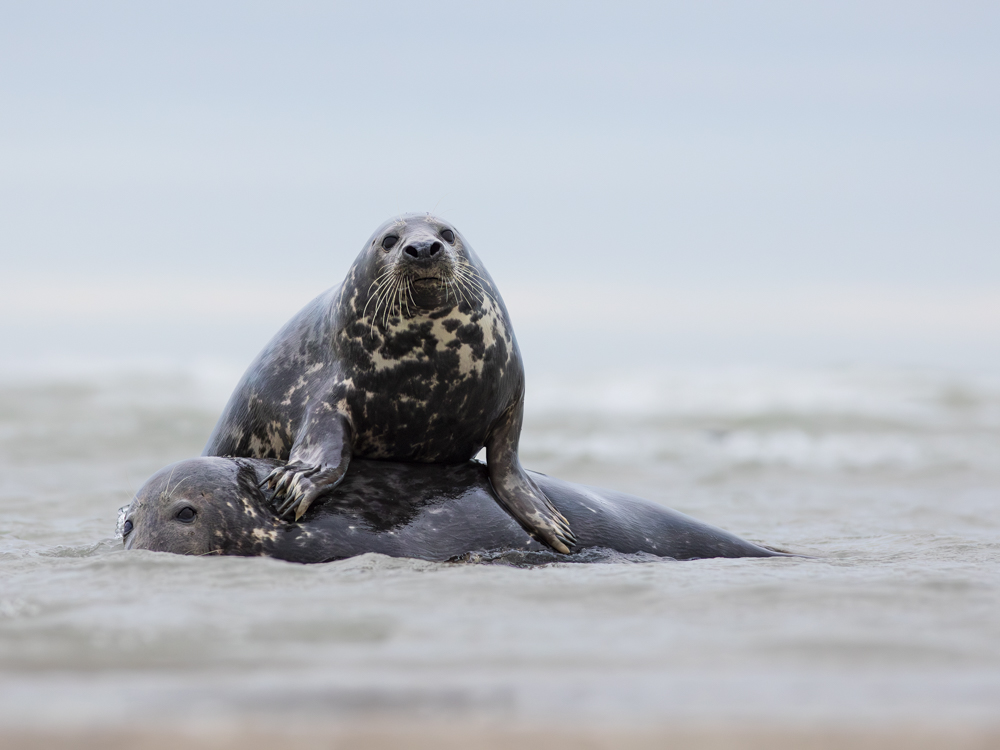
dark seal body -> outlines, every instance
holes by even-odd
[[[465,239],[445,221],[429,216],[405,216],[387,222],[374,233],[352,266],[345,281],[310,303],[280,331],[252,364],[237,387],[204,450],[204,455],[264,458],[288,461],[269,477],[278,497],[279,513],[301,516],[317,497],[342,481],[352,457],[434,463],[466,462],[486,446],[490,478],[499,500],[525,529],[559,551],[567,552],[574,539],[566,522],[521,468],[517,453],[523,411],[524,370],[507,311],[493,281]]]
[[[533,553],[538,563],[561,559],[531,537],[496,503],[485,466],[477,462],[440,466],[356,460],[343,483],[317,501],[299,522],[282,521],[271,509],[270,491],[258,487],[275,466],[273,461],[215,458],[200,458],[181,462],[156,473],[138,492],[125,516],[125,547],[197,555],[268,556],[306,564],[331,561],[370,552],[436,561],[447,561],[479,555],[516,552]],[[579,552],[600,548],[627,554],[643,553],[677,559],[720,557],[766,557],[782,555],[665,507],[622,493],[576,484],[533,473],[533,478],[577,532]]]

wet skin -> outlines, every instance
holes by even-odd
[[[197,555],[267,556],[302,563],[326,562],[370,552],[436,561],[455,560],[474,553],[515,551],[544,552],[548,549],[528,535],[496,502],[486,466],[474,461],[442,466],[356,460],[342,483],[311,506],[297,523],[280,519],[273,510],[273,491],[259,486],[277,465],[276,461],[220,458],[199,458],[181,462],[157,472],[138,492],[125,516],[125,547]],[[531,477],[577,530],[578,551],[596,547],[627,554],[642,553],[677,559],[720,557],[769,557],[782,555],[660,505],[627,494],[583,486],[531,472]]]
[[[268,478],[281,516],[300,518],[317,498],[342,482],[353,457],[444,464],[468,461],[485,446],[489,478],[498,501],[531,535],[560,552],[569,552],[576,539],[568,523],[519,463],[518,450],[524,399],[524,371],[509,317],[496,286],[466,240],[450,224],[430,215],[405,216],[388,221],[373,234],[352,266],[344,282],[311,302],[276,335],[243,376],[206,446],[203,455],[278,459],[281,463]]]

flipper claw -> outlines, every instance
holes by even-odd
[[[299,520],[305,513],[316,498],[337,486],[345,473],[342,468],[293,462],[274,469],[265,481],[275,492],[273,501],[277,515],[284,520]]]

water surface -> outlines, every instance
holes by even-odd
[[[531,381],[521,457],[528,467],[565,478],[633,492],[760,542],[812,555],[789,559],[628,562],[519,568],[502,565],[438,564],[372,555],[309,567],[266,559],[191,558],[123,549],[113,535],[117,510],[149,475],[167,463],[198,454],[239,371],[192,367],[97,367],[88,372],[8,374],[0,385],[0,718],[4,731],[112,731],[131,725],[174,727],[383,725],[387,722],[438,722],[509,727],[650,729],[699,726],[961,731],[995,728],[1000,700],[1000,381],[988,377],[903,370],[678,370]]]

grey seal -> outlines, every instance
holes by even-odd
[[[472,559],[516,553],[529,562],[592,558],[585,554],[598,549],[679,559],[722,557],[770,557],[783,555],[685,515],[631,495],[573,483],[530,472],[530,477],[576,529],[578,540],[573,556],[556,555],[526,533],[496,502],[487,467],[475,461],[445,466],[356,460],[340,485],[316,501],[299,521],[284,521],[272,509],[273,491],[260,486],[276,467],[275,461],[211,457],[186,460],[160,470],[143,485],[124,514],[123,529],[125,547],[194,555],[266,556],[302,563],[328,562],[370,552],[435,561]]]
[[[202,453],[206,456],[271,458],[283,461],[268,478],[281,515],[300,518],[315,499],[341,482],[353,457],[428,463],[467,462],[485,446],[490,481],[499,501],[528,532],[560,552],[568,553],[575,539],[569,524],[521,467],[518,454],[525,388],[523,364],[506,308],[493,281],[465,238],[449,223],[430,215],[406,215],[386,221],[368,240],[342,283],[313,300],[272,339],[242,377]]]

